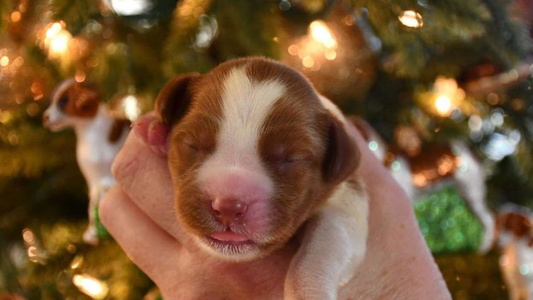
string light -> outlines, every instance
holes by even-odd
[[[9,65],[10,60],[8,56],[3,56],[1,57],[0,58],[0,66],[5,67]]]
[[[78,268],[83,264],[84,260],[83,256],[82,255],[78,255],[71,261],[70,268],[74,270]]]
[[[202,15],[199,20],[200,22],[198,32],[196,36],[195,40],[193,44],[195,50],[199,51],[207,49],[212,43],[218,34],[219,30],[218,29],[218,24],[216,18],[206,15]]]
[[[142,0],[106,0],[104,1],[116,14],[126,16],[138,15],[146,13],[152,9],[153,7],[152,1]]]
[[[48,53],[50,57],[58,58],[61,57],[67,53],[70,43],[72,39],[72,35],[68,31],[64,29],[63,23],[59,22],[55,22],[48,26],[45,33],[44,45],[48,49]]]
[[[16,67],[21,67],[24,63],[24,59],[20,56],[18,57],[13,61],[13,65]]]
[[[28,229],[30,228],[24,228],[22,232],[22,236],[25,243],[28,247],[27,249],[27,253],[29,260],[35,263],[39,262],[38,249],[35,245],[36,244],[36,240],[35,235],[32,230]]]
[[[79,72],[76,72],[75,77],[76,82],[82,83],[81,82],[85,81],[86,77],[86,76],[85,72],[81,71],[77,71]]]
[[[30,261],[34,262],[38,262],[39,261],[38,256],[38,250],[36,246],[29,246],[27,250],[28,258],[29,256]]]
[[[33,245],[35,242],[36,241],[34,233],[30,230],[31,229],[26,228],[24,230],[23,228],[22,234],[23,240],[29,245]]]
[[[466,94],[463,90],[458,87],[456,80],[452,78],[438,77],[435,82],[433,88],[433,93],[432,97],[433,101],[433,109],[436,114],[443,117],[447,117],[451,115],[452,112],[458,108],[460,101],[465,100]]]
[[[139,115],[140,115],[141,111],[138,104],[138,100],[135,96],[131,95],[127,95],[129,96],[124,97],[122,104],[125,113],[127,118],[131,121],[135,121]]]
[[[16,22],[15,23],[20,21],[22,16],[22,15],[20,11],[14,11],[11,15],[10,17],[12,22]]]
[[[423,26],[423,19],[421,14],[413,10],[407,10],[402,12],[400,16],[398,18],[399,20],[404,26],[412,28],[419,28]]]
[[[109,291],[107,284],[87,274],[77,274],[73,276],[73,283],[80,291],[94,299],[104,299],[107,295]]]
[[[435,107],[438,113],[443,116],[449,116],[453,109],[452,100],[446,95],[439,95],[435,100]]]
[[[319,42],[325,47],[329,49],[336,49],[338,44],[336,39],[333,36],[330,30],[326,24],[322,21],[316,20],[311,23],[309,27],[311,36],[314,40]]]
[[[319,70],[321,67],[321,61],[325,60],[335,60],[338,56],[337,52],[338,44],[337,40],[330,29],[324,21],[316,20],[309,25],[308,34],[297,43],[289,46],[287,50],[290,55],[299,57],[303,66],[314,70]]]

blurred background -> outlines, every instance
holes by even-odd
[[[0,299],[155,299],[160,297],[150,280],[132,264],[110,237],[99,227],[100,242],[97,246],[85,244],[81,237],[87,225],[87,186],[76,162],[76,136],[72,129],[53,134],[43,127],[41,120],[55,86],[65,78],[94,83],[113,114],[132,120],[152,108],[157,91],[175,74],[193,71],[206,72],[224,60],[243,56],[260,55],[275,58],[303,72],[321,93],[334,100],[346,113],[362,116],[376,129],[382,139],[368,134],[368,145],[401,180],[409,179],[406,188],[413,197],[413,206],[422,232],[439,265],[454,299],[519,299],[533,299],[533,256],[529,207],[533,207],[533,138],[532,43],[533,0],[232,0],[0,0]],[[511,213],[524,219],[506,217]]]

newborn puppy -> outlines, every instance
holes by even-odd
[[[258,259],[281,247],[298,232],[301,232],[301,244],[289,267],[284,288],[284,299],[336,299],[338,287],[353,277],[354,267],[361,262],[366,249],[368,204],[366,193],[354,173],[360,157],[354,138],[347,133],[344,116],[330,101],[320,96],[303,76],[294,70],[276,62],[261,58],[244,58],[223,63],[206,75],[192,74],[182,75],[168,82],[158,96],[156,110],[164,123],[170,127],[168,161],[175,191],[175,206],[178,220],[201,248],[222,259],[239,262]]]

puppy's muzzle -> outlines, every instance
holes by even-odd
[[[229,198],[216,198],[211,204],[212,211],[217,221],[226,226],[237,225],[242,225],[244,217],[248,207],[246,203],[237,199]]]

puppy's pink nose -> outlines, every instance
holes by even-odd
[[[240,222],[242,219],[247,209],[247,204],[239,200],[234,199],[216,198],[211,204],[215,216],[223,225],[228,225]]]

